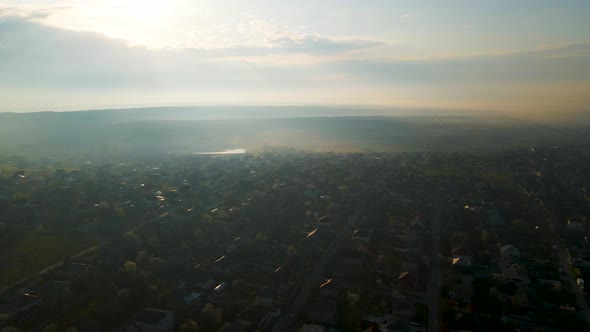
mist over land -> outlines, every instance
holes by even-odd
[[[0,0],[0,332],[109,331],[255,332],[590,331],[590,245],[590,0],[402,1],[318,0],[280,1],[256,0]]]
[[[523,120],[496,113],[458,111],[402,109],[398,110],[300,106],[210,106],[206,107],[171,107],[99,110],[72,112],[0,113],[0,152],[6,154],[44,156],[90,155],[94,156],[141,155],[161,153],[186,154],[237,149],[245,149],[248,153],[285,149],[293,149],[314,152],[388,152],[411,151],[464,151],[479,152],[543,145],[547,146],[578,143],[586,137],[587,120],[580,117],[555,122]]]

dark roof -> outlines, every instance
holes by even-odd
[[[152,309],[141,309],[135,316],[134,321],[154,325],[158,325],[166,316],[170,312],[166,310]]]
[[[408,278],[412,278],[412,275],[408,272],[401,272],[398,277],[398,280],[403,280]]]
[[[418,265],[416,262],[412,262],[404,261],[403,263],[402,261],[400,268],[400,272],[407,272],[411,275],[416,275],[418,272]]]
[[[468,250],[463,247],[453,247],[452,250],[452,254],[455,255],[467,256],[470,254]]]

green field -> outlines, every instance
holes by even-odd
[[[450,176],[456,173],[453,169],[454,168],[446,167],[442,167],[438,168],[429,168],[424,171],[424,175],[430,177],[441,177]]]
[[[50,231],[21,227],[7,227],[1,230],[0,241],[0,287],[7,285],[53,264],[64,258],[72,255],[90,246],[90,242],[74,233],[62,231]]]

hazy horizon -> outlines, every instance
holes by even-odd
[[[250,332],[341,331],[590,331],[590,288],[584,286],[590,277],[590,0],[297,0],[0,0],[0,332],[39,331],[218,331]]]

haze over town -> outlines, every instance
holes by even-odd
[[[339,332],[590,331],[590,293],[584,286],[590,275],[590,4],[588,0],[476,0],[434,1],[354,0],[292,1],[248,0],[0,0],[0,332],[171,332]]]

